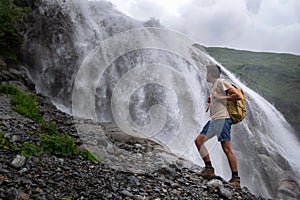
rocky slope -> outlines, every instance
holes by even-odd
[[[99,162],[92,162],[80,156],[74,155],[70,157],[60,157],[44,154],[37,156],[23,157],[19,152],[12,149],[0,149],[0,199],[262,199],[252,194],[247,188],[238,189],[230,187],[223,179],[204,180],[196,174],[202,169],[181,158],[174,159],[174,155],[155,142],[127,136],[112,123],[99,124],[103,129],[108,140],[104,142],[115,144],[123,154],[106,154],[106,157]],[[9,144],[21,147],[25,141],[38,144],[41,130],[40,125],[14,111],[10,104],[11,95],[0,93],[0,130]],[[77,133],[72,117],[57,110],[45,96],[36,94],[39,109],[44,119],[56,123],[59,134],[66,132],[75,140],[76,146],[81,146],[82,142]],[[0,84],[10,84],[18,87],[21,91],[35,94],[33,85],[22,70],[11,68],[0,71]],[[127,158],[125,153],[140,154],[144,157],[151,151],[156,157],[148,164],[156,167],[149,171],[138,170],[133,167],[122,167],[114,165],[113,160],[118,159],[125,163]],[[22,69],[19,65],[17,69]],[[170,162],[170,158],[175,162]]]

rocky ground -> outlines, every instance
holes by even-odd
[[[86,128],[87,121],[76,124],[72,117],[56,109],[47,97],[38,94],[36,98],[41,112],[45,120],[55,123],[60,134],[66,132],[74,139],[77,146],[82,148],[84,137],[79,137],[78,130],[85,130],[94,140],[89,140],[92,144],[88,144],[91,149],[96,146],[103,155],[99,162],[93,162],[77,155],[69,157],[60,157],[44,154],[37,156],[23,157],[19,152],[12,149],[0,149],[0,199],[39,199],[43,200],[62,199],[263,199],[254,195],[246,188],[234,188],[228,185],[221,179],[206,180],[196,175],[202,169],[174,155],[155,142],[126,135],[116,125],[109,123],[94,123]],[[0,130],[10,144],[21,147],[24,142],[39,144],[41,130],[40,125],[14,111],[10,104],[11,95],[0,93]],[[34,92],[34,86],[24,74],[25,73],[11,69],[0,72],[0,84],[8,83],[16,86],[25,92]],[[102,130],[101,134],[96,135],[98,128]]]

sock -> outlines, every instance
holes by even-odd
[[[205,167],[212,167],[212,165],[211,161],[207,161],[209,162],[205,162]]]
[[[238,171],[234,171],[233,173],[232,171],[232,177],[238,177]]]

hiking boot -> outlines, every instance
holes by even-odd
[[[200,176],[206,179],[211,179],[215,177],[214,168],[212,167],[205,167],[203,171],[197,174]]]
[[[232,177],[228,182],[228,184],[234,187],[236,187],[240,188],[240,177],[236,176],[237,177]]]

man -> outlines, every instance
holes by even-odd
[[[227,110],[226,101],[237,100],[241,99],[241,97],[234,87],[227,81],[220,78],[221,70],[218,65],[207,65],[207,82],[212,83],[213,85],[210,96],[207,100],[209,104],[210,114],[211,119],[205,125],[200,133],[195,140],[195,143],[202,158],[205,163],[205,168],[199,175],[203,177],[209,179],[215,176],[213,167],[210,158],[209,154],[204,144],[206,141],[216,135],[221,143],[222,148],[227,157],[232,174],[232,178],[227,182],[231,185],[236,187],[240,187],[240,178],[238,174],[237,160],[231,146],[231,137],[230,133],[231,129],[232,121]]]

